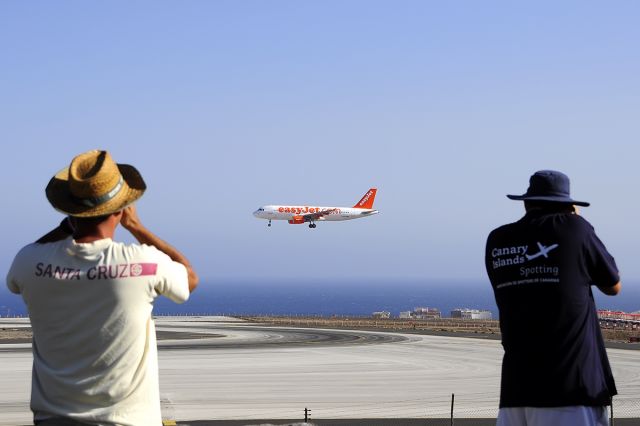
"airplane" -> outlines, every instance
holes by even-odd
[[[539,252],[532,255],[525,255],[528,260],[532,260],[541,256],[548,258],[548,253],[559,246],[558,244],[553,244],[547,247],[546,247],[539,242],[537,244],[540,251]]]
[[[371,188],[365,194],[353,207],[319,207],[308,205],[301,206],[285,205],[267,205],[259,208],[252,214],[257,218],[268,220],[268,227],[271,227],[271,220],[287,220],[289,224],[300,224],[309,223],[309,228],[316,228],[316,221],[341,221],[355,219],[370,216],[379,213],[378,210],[373,210],[373,205],[377,190],[376,188]]]

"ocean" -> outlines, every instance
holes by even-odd
[[[288,315],[320,315],[367,316],[376,311],[389,311],[395,317],[402,311],[412,310],[416,307],[426,307],[437,308],[447,317],[451,310],[458,307],[466,307],[489,310],[497,312],[491,289],[488,285],[428,284],[413,282],[366,282],[348,283],[334,280],[325,282],[308,282],[222,283],[215,285],[202,284],[200,297],[194,292],[193,299],[183,306],[172,306],[170,301],[161,301],[156,305],[159,313],[166,311],[180,313],[189,310],[200,312]]]
[[[466,308],[488,310],[493,313],[494,319],[498,317],[492,290],[487,282],[470,283],[460,282],[376,281],[342,282],[338,280],[320,281],[269,281],[265,282],[245,281],[203,281],[187,303],[178,305],[163,297],[156,299],[154,313],[158,315],[216,314],[239,315],[274,315],[367,316],[376,311],[388,311],[395,317],[402,311],[412,310],[416,307],[438,308],[444,317],[448,317],[453,308]],[[631,312],[640,310],[640,286],[624,284],[622,293],[616,297],[604,296],[595,291],[597,308]],[[26,309],[20,297],[12,295],[3,289],[0,293],[0,315],[26,315]]]

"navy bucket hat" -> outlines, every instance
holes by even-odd
[[[573,200],[570,196],[570,181],[568,176],[558,171],[548,170],[541,170],[533,174],[530,179],[530,183],[526,193],[522,195],[507,195],[508,198],[514,200],[525,200],[554,202],[570,204],[587,207],[591,204],[587,202]]]

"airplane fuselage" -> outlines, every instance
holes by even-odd
[[[341,221],[354,219],[377,214],[379,210],[371,209],[365,209],[349,207],[327,207],[307,205],[268,205],[260,208],[254,212],[254,216],[261,219],[280,220],[294,220],[295,217],[305,215],[311,213],[316,213],[329,212],[325,215],[317,218],[313,221]]]
[[[271,226],[271,220],[286,220],[291,224],[300,224],[309,223],[309,228],[316,228],[316,221],[342,221],[360,218],[370,216],[378,213],[378,210],[373,209],[373,205],[377,190],[376,188],[370,188],[355,206],[351,207],[324,207],[312,205],[268,205],[261,207],[252,214],[257,218],[269,220],[268,226]]]

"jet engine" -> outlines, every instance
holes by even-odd
[[[305,222],[304,217],[299,215],[295,215],[297,216],[293,216],[293,218],[289,220],[288,221],[289,224],[304,224]]]

